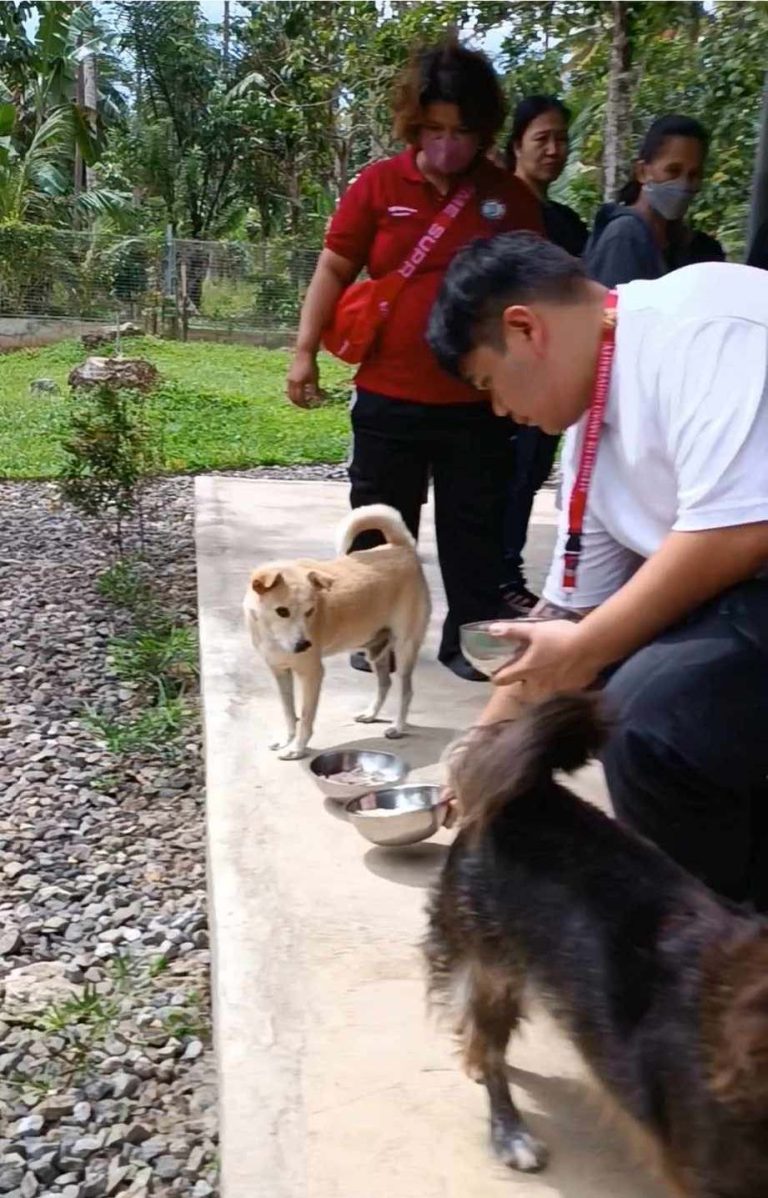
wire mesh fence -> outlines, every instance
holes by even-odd
[[[302,299],[319,254],[287,239],[258,243],[197,241],[56,230],[31,226],[0,229],[0,317],[27,317],[87,321],[128,321],[141,325],[148,332],[180,338],[225,332],[231,335],[283,332],[290,334],[296,327]]]

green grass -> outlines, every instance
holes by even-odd
[[[343,402],[308,411],[296,410],[283,398],[289,352],[209,342],[180,343],[145,337],[123,345],[124,354],[145,357],[157,366],[163,382],[151,399],[151,416],[162,426],[165,469],[170,472],[188,472],[278,464],[294,464],[341,461],[348,452],[348,418]],[[67,378],[71,369],[87,356],[77,340],[43,348],[0,355],[0,478],[47,478],[57,476],[64,461],[58,443],[67,409]],[[321,364],[322,384],[340,396],[349,382],[350,369],[326,356]],[[40,378],[56,380],[62,395],[29,394],[30,381]]]

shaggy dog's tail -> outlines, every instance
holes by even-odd
[[[573,772],[595,755],[606,738],[607,726],[602,716],[598,698],[584,694],[570,694],[555,697],[527,710],[520,718],[475,729],[454,748],[449,765],[450,785],[459,803],[463,828],[479,836],[503,809],[520,796],[550,782],[554,770]]]

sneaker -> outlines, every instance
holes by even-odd
[[[458,677],[466,681],[483,682],[487,682],[488,678],[477,670],[459,651],[449,657],[439,657],[441,663]]]
[[[539,597],[532,592],[522,583],[507,585],[501,588],[501,592],[503,604],[503,613],[506,618],[520,619],[528,617],[539,602]]]

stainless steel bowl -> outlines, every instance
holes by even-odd
[[[342,749],[320,753],[310,760],[308,768],[318,787],[324,795],[336,801],[346,803],[352,799],[375,792],[380,789],[391,787],[403,781],[408,774],[409,768],[406,762],[395,754],[366,750]],[[332,776],[357,769],[364,771],[368,777],[357,782],[335,781]],[[372,778],[381,779],[375,782]]]
[[[515,643],[492,635],[489,631],[491,627],[500,623],[528,624],[544,622],[539,618],[534,617],[523,620],[510,621],[488,620],[465,624],[460,627],[460,643],[463,655],[480,672],[490,677],[503,666],[517,660],[524,652],[526,647],[524,642]]]
[[[393,847],[415,844],[434,835],[445,822],[448,806],[439,785],[415,783],[397,786],[354,799],[346,807],[347,817],[361,835],[374,844]]]

